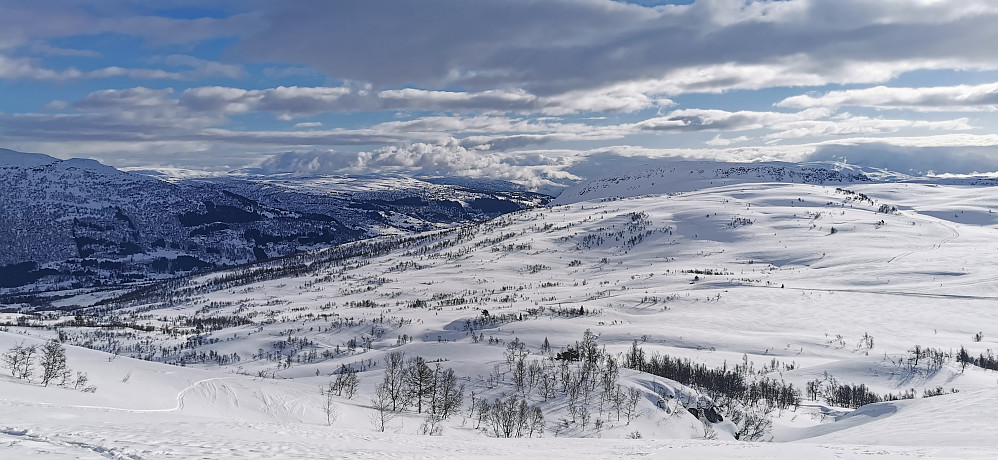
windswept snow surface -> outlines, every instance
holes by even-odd
[[[8,332],[0,332],[0,349],[53,337],[58,323],[68,343],[109,350],[113,341],[120,356],[70,346],[69,367],[89,372],[96,394],[0,377],[0,456],[70,458],[399,458],[534,457],[565,458],[680,457],[687,458],[997,458],[998,372],[958,364],[951,356],[963,345],[973,357],[997,348],[998,234],[990,205],[998,202],[997,189],[913,182],[841,181],[775,181],[771,178],[676,185],[666,193],[619,198],[628,180],[606,197],[540,209],[510,214],[486,223],[410,237],[384,238],[173,282],[94,308],[34,315],[0,314]],[[546,338],[556,352],[580,340],[588,328],[610,354],[625,353],[634,341],[648,353],[659,352],[720,368],[747,363],[755,377],[780,380],[802,390],[801,407],[773,411],[773,428],[760,443],[734,441],[729,420],[707,425],[684,409],[707,396],[677,382],[632,369],[621,369],[619,384],[639,390],[638,415],[629,422],[610,410],[591,414],[605,423],[600,431],[573,420],[564,395],[546,400],[531,392],[528,403],[543,408],[547,428],[540,439],[498,439],[479,428],[467,408],[472,394],[489,399],[516,393],[503,352],[515,338],[527,344],[530,359],[558,365],[540,347]],[[424,416],[411,409],[390,422],[386,432],[374,431],[370,396],[384,374],[382,358],[393,350],[453,368],[467,388],[465,407],[443,424],[443,436],[417,435]],[[807,382],[862,384],[878,395],[911,393],[915,398],[848,409],[805,395]],[[356,398],[336,397],[336,420],[327,427],[319,387],[343,364],[360,368],[360,390]],[[115,320],[151,329],[74,327],[74,313],[106,318],[110,311]],[[247,323],[199,331],[180,326],[185,320],[238,317]],[[911,358],[916,346],[949,354],[937,368]],[[198,358],[190,352],[240,357],[224,364]]]

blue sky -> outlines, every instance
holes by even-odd
[[[806,0],[760,1],[734,0],[654,1],[571,0],[470,2],[459,0],[332,2],[276,2],[0,1],[0,147],[67,157],[90,157],[118,167],[349,174],[451,175],[507,179],[540,189],[606,173],[608,165],[630,166],[677,157],[748,161],[844,160],[904,170],[961,173],[998,171],[998,53],[991,44],[998,43],[998,3],[990,0]]]

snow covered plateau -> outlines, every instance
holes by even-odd
[[[985,179],[936,179],[813,165],[708,163],[691,160],[594,180],[566,189],[552,204],[425,230],[418,226],[341,244],[300,248],[284,255],[241,265],[94,289],[53,285],[45,298],[7,296],[0,312],[0,458],[877,458],[998,458],[998,378],[993,351],[998,340],[998,189]],[[303,212],[265,200],[258,180],[255,195],[231,191],[231,206],[256,215]],[[30,158],[1,172],[55,181],[66,167]],[[64,348],[67,366],[43,385],[42,349],[56,342]],[[110,198],[99,208],[123,239],[131,234],[113,209],[132,209]],[[27,376],[9,358],[34,346],[34,363]],[[310,197],[341,183],[310,182]],[[398,220],[418,218],[395,210]]]

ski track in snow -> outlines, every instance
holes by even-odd
[[[143,409],[112,407],[104,406],[82,405],[64,405],[40,402],[34,403],[11,403],[15,405],[28,406],[68,408],[77,409],[88,409],[106,411],[112,411],[136,413],[176,412],[184,409],[184,399],[187,393],[193,390],[199,386],[206,383],[219,380],[235,378],[236,377],[214,377],[200,380],[193,383],[178,392],[176,399],[176,405],[170,408],[156,409]],[[217,387],[211,387],[217,392]]]
[[[58,448],[82,449],[88,453],[92,453],[104,458],[119,460],[141,460],[144,458],[134,454],[121,452],[116,448],[110,448],[78,441],[62,439],[60,436],[34,434],[25,429],[21,430],[6,427],[8,428],[0,428],[0,435],[5,435],[14,438],[6,442],[0,442],[0,449],[3,449],[2,445],[7,443],[8,449],[23,441],[27,441],[44,444]],[[72,456],[78,458],[86,458],[84,457],[78,457],[79,453],[71,453]]]
[[[892,263],[898,260],[916,253],[920,253],[938,250],[944,245],[955,240],[961,236],[957,228],[949,224],[947,224],[939,220],[933,220],[932,223],[949,229],[952,233],[952,235],[941,240],[929,248],[918,251],[910,251],[902,253],[888,260],[887,263]],[[922,218],[923,222],[931,222],[926,219]]]

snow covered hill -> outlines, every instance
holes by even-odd
[[[651,165],[647,168],[614,174],[583,182],[565,190],[553,204],[568,204],[589,200],[681,193],[731,184],[759,183],[842,184],[878,182],[886,182],[902,176],[894,173],[881,173],[867,174],[857,168],[844,165],[831,165],[823,164],[805,165],[779,162],[737,163],[710,161],[673,161],[662,165]]]
[[[418,180],[388,177],[314,178],[242,177],[238,179],[204,177],[167,182],[143,175],[123,172],[91,160],[58,160],[49,156],[0,150],[0,290],[19,293],[58,288],[84,288],[166,278],[176,274],[249,262],[383,234],[409,233],[488,219],[508,212],[544,204],[548,197],[516,190],[482,191],[458,185],[440,185]]]
[[[7,377],[0,378],[0,410],[16,416],[0,421],[0,440],[19,453],[66,455],[91,452],[115,458],[308,456],[405,457],[542,456],[555,458],[647,456],[869,458],[994,458],[998,453],[991,410],[998,401],[998,372],[994,368],[998,319],[996,273],[998,188],[913,181],[880,181],[801,170],[698,174],[683,186],[686,170],[677,177],[659,174],[579,186],[588,202],[560,196],[563,205],[520,211],[485,222],[417,234],[390,235],[117,292],[62,298],[49,308],[1,313],[0,350],[59,337],[69,350],[69,366],[89,373],[98,390],[90,393]],[[385,409],[383,391],[393,375],[393,356],[407,369],[430,369],[429,393],[413,390],[422,373],[406,370],[403,388],[413,399]],[[448,368],[465,388],[459,410],[441,415],[436,400]],[[515,427],[526,439],[502,439],[501,410],[511,400],[511,415],[543,413],[543,422]],[[357,394],[336,393],[327,399],[320,390],[354,371],[359,379]],[[670,181],[664,194],[647,194],[661,176]],[[137,382],[156,382],[140,397]]]

